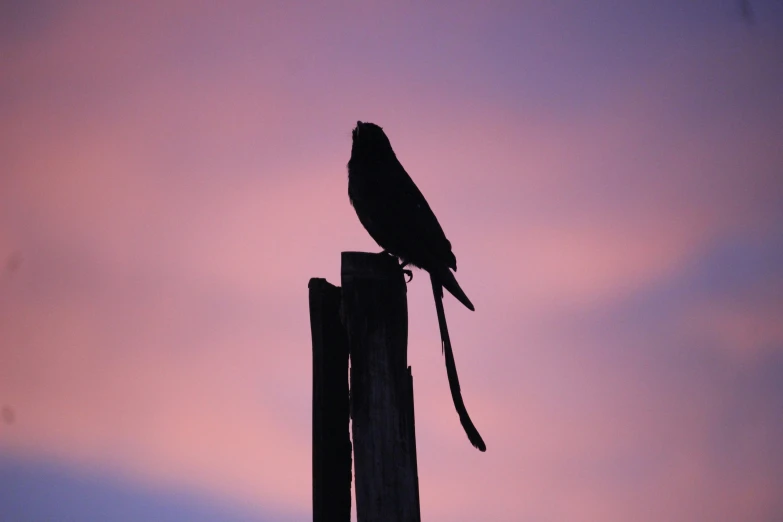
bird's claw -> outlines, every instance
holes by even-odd
[[[412,276],[412,271],[408,269],[403,268],[408,265],[408,261],[400,263],[400,267],[404,275],[408,277],[407,283],[410,283],[412,280],[413,274]],[[387,250],[383,250],[380,254],[381,255],[386,254],[396,258],[397,256]]]

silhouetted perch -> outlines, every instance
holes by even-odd
[[[341,273],[343,316],[351,353],[351,407],[356,489],[357,518],[359,522],[398,521],[411,522],[420,520],[412,389],[412,378],[407,363],[407,336],[408,330],[406,286],[403,273],[394,257],[383,254],[343,252]]]
[[[313,455],[313,521],[318,522],[350,522],[351,492],[351,444],[349,436],[348,344],[347,337],[340,318],[341,290],[322,279],[312,278],[308,284],[313,357]]]

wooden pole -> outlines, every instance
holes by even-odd
[[[418,522],[420,517],[413,414],[412,379],[407,363],[407,302],[404,276],[396,260],[388,255],[351,252],[343,252],[341,273],[343,316],[351,353],[351,407],[356,483],[357,522]]]
[[[313,358],[313,522],[350,522],[351,494],[351,444],[349,436],[348,344],[347,336],[340,319],[341,290],[323,279],[313,278],[308,284]]]

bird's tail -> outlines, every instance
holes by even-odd
[[[431,275],[431,280],[441,336],[443,352],[445,356],[446,366],[449,385],[453,401],[463,427],[472,445],[483,452],[486,451],[486,446],[481,436],[471,420],[464,404],[461,394],[458,376],[446,322],[443,304],[443,287],[437,278]]]
[[[458,300],[470,310],[475,312],[475,309],[471,302],[459,285],[453,273],[445,266],[442,270],[438,270],[436,274],[440,285],[447,290]]]

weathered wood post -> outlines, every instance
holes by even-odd
[[[349,436],[348,346],[348,340],[340,318],[341,290],[322,279],[312,278],[308,284],[313,357],[313,404],[312,408],[313,422],[313,521],[318,522],[350,522],[351,492],[351,444]]]
[[[359,522],[418,522],[420,518],[411,373],[407,363],[407,335],[408,331],[406,286],[403,273],[394,257],[383,254],[343,252],[341,273],[343,317],[351,353],[351,408],[356,490],[357,518]]]
[[[407,365],[407,296],[403,273],[395,259],[387,255],[346,252],[342,255],[342,289],[315,277],[309,283],[310,313],[313,353],[313,521],[350,522],[351,444],[348,434],[349,412],[353,421],[353,430],[357,515],[358,522],[420,522],[420,516],[413,402],[413,384],[411,370]],[[348,358],[349,350],[351,363],[349,400]]]

